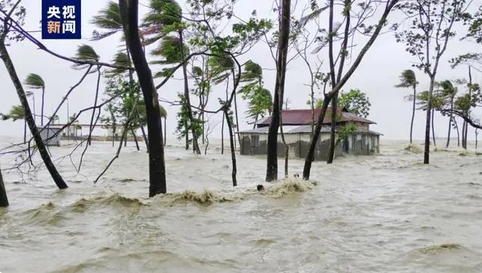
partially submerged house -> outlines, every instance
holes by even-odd
[[[381,134],[370,130],[370,125],[376,123],[367,119],[348,112],[344,109],[340,109],[337,113],[338,117],[338,122],[336,126],[338,132],[342,127],[350,125],[356,128],[354,132],[340,141],[335,149],[335,157],[343,154],[364,155],[370,155],[379,153],[379,139]],[[283,110],[282,115],[283,130],[286,142],[289,147],[289,154],[290,158],[305,158],[309,148],[312,130],[312,113],[311,109],[298,109],[296,110]],[[267,153],[267,138],[271,117],[267,117],[256,122],[254,129],[239,132],[241,140],[240,151],[241,155],[263,155]],[[330,144],[331,116],[331,108],[328,108],[323,124],[315,152],[315,160],[326,160]],[[281,127],[278,136],[278,156],[284,156],[285,150],[281,137]],[[322,109],[314,109],[315,124],[319,114]]]

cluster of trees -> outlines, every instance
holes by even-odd
[[[468,81],[469,96],[456,97],[452,82],[437,81],[437,72],[449,44],[455,36],[454,26],[464,24],[469,26],[466,36],[481,44],[481,11],[468,13],[470,3],[463,0],[365,1],[356,4],[350,0],[330,0],[320,6],[317,0],[305,0],[307,8],[300,18],[296,16],[290,0],[280,0],[274,11],[279,21],[259,18],[254,10],[249,18],[239,19],[234,8],[239,2],[234,0],[186,0],[187,9],[183,9],[176,0],[150,0],[148,14],[139,19],[137,0],[112,1],[91,20],[98,28],[92,40],[100,40],[119,33],[121,49],[110,63],[104,63],[91,45],[78,46],[76,57],[71,58],[61,56],[49,50],[21,27],[26,13],[19,1],[8,0],[1,3],[0,54],[17,91],[24,117],[43,160],[60,189],[67,186],[51,161],[41,139],[24,90],[7,50],[5,41],[27,39],[48,53],[73,63],[75,68],[86,71],[81,81],[89,74],[97,74],[97,89],[92,110],[91,125],[101,119],[113,128],[113,140],[118,125],[123,128],[117,156],[122,146],[122,138],[141,128],[149,155],[149,196],[167,192],[164,158],[165,130],[161,118],[166,119],[166,112],[160,104],[158,93],[173,76],[179,74],[183,80],[183,88],[178,93],[178,101],[164,103],[179,106],[177,136],[185,139],[186,150],[190,149],[197,154],[201,153],[200,145],[209,143],[209,116],[219,114],[223,116],[222,126],[228,127],[231,158],[233,187],[237,185],[236,177],[235,130],[239,129],[238,103],[240,99],[246,100],[250,109],[245,113],[253,122],[266,115],[272,116],[268,137],[266,181],[276,180],[278,176],[278,130],[282,121],[286,69],[291,60],[298,57],[304,60],[310,75],[310,102],[313,123],[311,142],[303,173],[303,179],[309,179],[315,148],[329,105],[336,114],[337,108],[344,107],[360,115],[367,117],[370,105],[367,97],[359,90],[342,91],[346,83],[354,73],[382,31],[388,29],[396,33],[396,41],[405,43],[408,52],[420,61],[415,66],[431,80],[427,92],[417,92],[418,85],[414,71],[403,71],[400,86],[413,88],[414,110],[417,104],[427,111],[426,139],[424,161],[429,164],[430,127],[434,110],[449,115],[450,126],[455,123],[454,115],[461,117],[466,125],[478,126],[470,117],[470,111],[477,103],[478,85]],[[276,82],[273,90],[267,90],[264,86],[263,68],[252,59],[242,63],[239,59],[262,40],[268,43],[276,69]],[[331,137],[328,163],[332,163],[337,142],[336,115],[331,115]],[[395,12],[406,15],[409,26],[388,23],[390,14]],[[215,97],[220,105],[217,109],[210,109],[216,87],[224,90],[222,95]],[[103,77],[108,84],[104,92],[105,100],[101,102],[99,84]],[[457,63],[465,63],[478,60],[472,54],[457,59]],[[357,36],[368,38],[355,52]],[[230,20],[231,32],[225,31],[225,19]],[[320,114],[315,117],[315,107],[321,108]],[[154,57],[153,61],[147,62],[147,53]],[[321,17],[326,19],[326,27],[320,24]],[[101,116],[101,107],[108,113]],[[287,176],[287,159],[284,170]],[[316,96],[319,90],[323,98]]]
[[[430,112],[432,121],[435,114],[437,112],[446,117],[448,121],[447,139],[445,145],[448,149],[453,133],[452,129],[455,130],[457,138],[457,145],[467,150],[468,126],[470,125],[475,128],[476,142],[477,146],[477,135],[480,128],[479,123],[474,118],[470,118],[473,111],[482,101],[482,95],[479,84],[472,81],[472,67],[468,65],[468,79],[463,79],[436,81],[434,84],[434,89],[431,97],[432,105]],[[418,92],[417,89],[419,84],[416,77],[416,73],[412,69],[407,69],[402,72],[400,76],[400,83],[396,87],[412,89],[412,94],[407,97],[412,103],[412,110],[410,130],[410,143],[413,143],[413,124],[416,110],[420,110],[427,111],[428,107],[429,94],[428,90]],[[431,126],[432,142],[434,146],[437,146],[435,135],[434,123],[432,122]]]

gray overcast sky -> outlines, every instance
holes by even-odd
[[[369,118],[378,123],[372,129],[383,133],[385,139],[408,139],[411,109],[411,103],[403,98],[410,93],[410,89],[399,89],[394,87],[402,70],[411,68],[411,62],[416,62],[405,50],[403,44],[397,44],[392,32],[381,36],[375,43],[352,78],[346,84],[344,90],[358,88],[367,93],[372,104]],[[82,72],[70,69],[71,64],[39,50],[29,41],[13,43],[8,49],[22,81],[28,73],[36,73],[42,76],[46,83],[46,115],[50,115],[68,89],[80,79]],[[119,34],[95,43],[89,40],[95,27],[90,24],[91,17],[108,4],[107,0],[82,1],[82,40],[45,40],[41,41],[50,49],[66,56],[73,56],[78,45],[83,43],[92,45],[104,62],[109,62],[121,44]],[[309,82],[309,73],[301,59],[296,59],[289,64],[287,75],[285,96],[289,98],[291,109],[308,107],[306,103],[310,89],[304,85]],[[467,68],[451,69],[446,60],[463,53],[474,52],[480,47],[473,43],[452,40],[441,64],[438,76],[438,80],[464,78],[467,73]],[[252,60],[259,63],[265,68],[265,88],[272,90],[275,82],[274,62],[265,43],[261,42],[240,61]],[[91,75],[74,91],[69,100],[71,114],[81,109],[92,105],[95,89],[96,75]],[[273,0],[241,0],[234,10],[240,18],[248,18],[254,8],[260,18],[264,17],[275,18],[276,14],[272,12]],[[2,97],[0,101],[0,113],[8,112],[11,106],[20,103],[3,63],[0,66],[0,77]],[[28,13],[25,28],[29,30],[38,30],[41,17],[41,1],[23,1]],[[160,97],[170,100],[174,100],[178,91],[182,90],[182,83],[179,75],[175,78],[159,91]],[[0,122],[0,135],[23,135],[23,121],[11,122]],[[178,108],[163,104],[168,113],[167,130],[169,137],[174,137],[176,122],[175,118]],[[413,138],[423,139],[424,131],[424,112],[417,111]],[[447,123],[446,118],[436,115],[436,137],[446,137]],[[242,129],[250,128],[243,117],[247,103],[239,99],[241,119],[240,124]],[[223,95],[223,88],[217,87],[211,101],[210,109],[218,108],[217,98]],[[421,90],[428,88],[428,78],[417,70]],[[66,122],[66,108],[64,107],[59,114],[62,123]],[[36,95],[36,110],[40,113],[40,91]],[[354,43],[359,48],[365,43],[364,37]],[[80,120],[86,123],[91,119],[87,112]],[[298,13],[303,7],[305,1],[299,0]],[[390,21],[401,20],[401,16],[393,15]],[[212,123],[216,123],[222,119],[218,116],[212,118]],[[219,138],[219,125],[212,138]],[[474,80],[478,81],[480,77],[478,73],[474,73]],[[474,6],[478,6],[482,1],[476,0]],[[140,0],[141,4],[148,4],[147,0]],[[36,38],[41,39],[40,33],[35,33]],[[141,13],[145,13],[145,8],[141,7]],[[460,27],[459,32],[464,33],[464,29]],[[473,132],[468,137],[473,139]],[[319,58],[326,59],[324,54]],[[317,57],[312,55],[313,61]],[[179,2],[184,6],[184,1]]]

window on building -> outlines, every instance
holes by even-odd
[[[260,145],[259,135],[252,135],[251,138],[251,145],[254,147],[259,147]]]

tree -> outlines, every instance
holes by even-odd
[[[41,116],[40,114],[41,122],[41,126],[45,125],[44,124],[43,121],[45,116],[44,115],[45,94],[45,84],[44,80],[37,74],[31,73],[26,77],[25,83],[29,88],[36,89],[40,89],[42,93],[41,102]]]
[[[176,64],[181,63],[183,76],[184,88],[183,94],[185,106],[185,110],[190,124],[185,124],[190,127],[192,135],[193,152],[197,154],[201,154],[198,142],[199,136],[192,108],[188,76],[188,64],[184,61],[189,54],[189,50],[186,44],[185,29],[187,28],[182,16],[182,9],[178,3],[174,0],[150,0],[150,11],[144,19],[143,26],[147,28],[149,32],[154,34],[153,38],[147,40],[147,43],[152,43],[160,40],[160,46],[156,49],[152,51],[153,55],[162,56],[165,60],[150,62],[153,64]],[[172,69],[168,69],[159,75],[164,76]],[[152,31],[154,29],[157,31]]]
[[[342,91],[340,94],[339,101],[338,101],[341,108],[346,108],[348,112],[355,114],[362,117],[367,118],[369,115],[371,104],[367,95],[363,92],[358,89],[351,89],[346,93]]]
[[[451,129],[453,124],[454,114],[453,116],[454,102],[457,92],[457,87],[454,86],[450,80],[444,80],[444,81],[437,83],[436,82],[436,86],[440,88],[441,96],[445,98],[446,100],[445,104],[448,104],[448,106],[450,110],[449,116],[448,131],[447,137],[446,148],[448,148],[450,144],[451,133]]]
[[[356,24],[352,25],[351,19],[353,6],[351,5],[351,1],[345,1],[343,7],[342,20],[345,24],[345,31],[341,34],[342,38],[336,39],[341,41],[341,46],[338,55],[338,70],[335,66],[334,48],[333,45],[336,37],[340,35],[337,30],[341,28],[342,24],[335,24],[334,11],[334,0],[330,0],[328,7],[323,7],[319,8],[315,5],[313,14],[318,15],[325,9],[329,9],[330,14],[329,19],[329,28],[328,33],[321,33],[320,44],[316,47],[320,49],[328,44],[330,72],[329,76],[332,90],[324,95],[323,106],[318,116],[315,129],[305,161],[303,172],[303,179],[308,180],[310,175],[311,167],[314,157],[316,146],[318,142],[321,130],[328,106],[331,101],[338,93],[353,74],[367,53],[378,37],[381,31],[387,24],[387,20],[389,15],[399,2],[399,0],[392,0],[386,1],[381,17],[375,25],[366,25],[362,22],[368,18],[367,11],[370,15],[375,8],[372,4],[362,4],[358,6],[362,11],[354,11],[353,14],[359,14]],[[351,34],[360,32],[370,37],[366,43],[361,49],[349,69],[344,74],[343,72],[348,51],[348,41],[354,37]],[[334,154],[335,140],[332,133],[331,142],[330,157]],[[310,19],[313,15],[307,17]],[[335,109],[331,110],[336,113]]]
[[[246,63],[244,67],[244,71],[241,75],[241,82],[246,83],[239,91],[241,94],[243,99],[248,101],[248,110],[246,111],[247,117],[253,124],[253,128],[255,128],[257,122],[260,117],[263,118],[267,114],[271,115],[272,105],[272,101],[273,99],[270,91],[264,88],[263,75],[262,67],[258,64],[250,60]]]
[[[109,1],[106,7],[100,10],[98,14],[94,16],[90,23],[94,24],[97,27],[105,31],[101,33],[96,30],[93,33],[93,40],[96,41],[106,38],[123,31],[121,18],[118,3],[111,1]],[[130,82],[134,82],[133,75],[133,70],[129,69],[124,69],[132,67],[131,63],[131,59],[126,40],[123,34],[120,39],[123,40],[124,49],[116,53],[113,62],[116,66],[124,68],[113,68],[106,71],[106,77],[112,77],[118,75],[125,77],[128,77]],[[147,142],[147,137],[143,127],[140,127],[146,146],[148,146]],[[138,109],[134,109],[135,119],[140,119]],[[137,139],[134,137],[137,146],[138,148]]]
[[[106,106],[109,113],[102,118],[102,122],[115,128],[117,124],[122,124],[124,128],[124,131],[129,132],[133,134],[136,146],[139,149],[134,131],[145,126],[146,122],[145,106],[143,101],[140,100],[140,88],[138,82],[125,80],[124,76],[118,75],[113,75],[112,77],[108,77],[106,87],[104,92],[108,97],[110,101]],[[121,135],[125,135],[123,131]],[[149,143],[146,140],[146,145]]]
[[[432,120],[434,119],[435,113],[436,111],[440,111],[442,110],[445,103],[445,98],[443,97],[439,89],[435,89],[431,96],[429,95],[429,91],[427,90],[418,93],[417,98],[417,105],[419,105],[418,111],[419,110],[428,111],[429,111]],[[432,137],[433,145],[436,146],[436,140],[434,124],[432,121],[431,125]],[[430,96],[431,98],[431,108],[432,109],[428,110],[429,98]]]
[[[395,87],[400,88],[412,88],[413,93],[412,98],[413,103],[412,106],[412,113],[410,127],[410,144],[414,143],[413,142],[413,130],[415,114],[416,109],[417,87],[418,83],[415,72],[410,69],[409,69],[402,71],[402,72],[399,78],[400,78],[400,83],[396,85],[395,86]]]
[[[0,113],[1,118],[2,116],[2,120],[7,120],[11,119],[14,123],[17,120],[24,120],[24,130],[23,134],[24,138],[24,143],[28,142],[27,141],[27,125],[24,111],[21,105],[17,105],[13,106],[8,114],[2,114]]]
[[[403,3],[403,9],[412,19],[409,29],[396,33],[397,42],[404,42],[409,53],[418,59],[419,63],[413,65],[424,72],[429,78],[429,84],[426,117],[424,160],[424,164],[429,164],[430,150],[430,132],[433,113],[432,108],[432,97],[434,90],[436,78],[441,58],[447,50],[449,39],[455,36],[453,28],[455,24],[466,16],[465,11],[467,6],[465,0],[417,0]]]
[[[19,5],[20,1],[18,1],[14,4],[9,0],[7,0],[0,3],[0,10],[9,10],[3,24],[0,24],[0,56],[12,81],[25,114],[25,118],[28,126],[33,137],[40,155],[49,173],[59,189],[66,189],[68,187],[52,161],[44,143],[34,119],[27,99],[26,94],[11,58],[6,47],[5,39],[16,40],[23,40],[23,35],[14,31],[10,32],[12,24],[12,15],[18,18],[16,22],[23,24],[26,12],[25,8]]]
[[[149,198],[161,193],[166,193],[166,178],[164,154],[164,148],[162,136],[162,125],[160,115],[160,110],[157,91],[153,81],[152,75],[143,50],[138,30],[138,0],[119,0],[119,5],[123,29],[136,71],[143,95],[146,108],[149,149]]]
[[[269,182],[278,179],[278,155],[277,151],[278,141],[278,130],[280,126],[281,114],[282,105],[284,94],[284,89],[286,72],[287,58],[291,16],[291,0],[283,0],[281,6],[281,15],[279,27],[278,54],[276,68],[276,79],[274,91],[273,108],[272,110],[271,121],[268,132],[267,151],[267,160],[266,181]]]
[[[9,203],[7,195],[3,178],[2,173],[0,168],[0,207],[8,207],[9,205]]]

